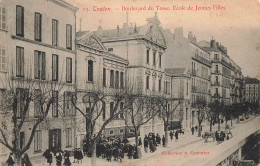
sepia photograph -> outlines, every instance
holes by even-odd
[[[6,166],[260,166],[260,0],[0,0],[0,166]]]

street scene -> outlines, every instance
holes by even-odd
[[[259,61],[260,28],[243,33],[245,42],[238,41],[236,47],[228,47],[231,42],[215,35],[223,32],[206,29],[207,40],[196,37],[201,35],[190,27],[177,22],[172,27],[165,21],[166,13],[154,11],[142,16],[144,21],[140,22],[133,12],[125,11],[121,13],[123,19],[112,19],[111,15],[101,15],[104,20],[111,19],[112,28],[93,17],[98,25],[89,25],[88,19],[81,16],[89,9],[79,5],[83,2],[69,0],[0,0],[0,141],[0,164],[4,166],[35,166],[39,165],[60,166],[131,166],[135,165],[146,166],[160,165],[183,166],[255,166],[260,164],[260,106],[260,84],[255,62],[245,67],[244,62],[238,60],[242,53],[234,55],[234,49],[245,49],[247,40],[255,44],[252,51],[245,50],[254,61]],[[104,9],[94,6],[95,10],[101,12],[111,12],[118,9],[114,7]]]

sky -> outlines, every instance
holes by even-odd
[[[98,26],[100,26],[104,29],[115,29],[119,24],[120,28],[126,21],[126,11],[122,10],[122,6],[127,7],[146,7],[146,10],[140,11],[128,11],[128,20],[129,24],[140,26],[146,24],[146,19],[154,16],[154,13],[157,12],[162,28],[169,29],[173,32],[176,27],[182,26],[184,30],[184,36],[187,36],[188,32],[191,31],[196,35],[198,41],[204,40],[209,41],[212,37],[223,45],[228,48],[228,55],[241,67],[244,76],[256,77],[260,80],[260,0],[64,0],[79,8],[77,15],[77,32],[80,28],[80,19],[82,19],[81,30],[97,30]],[[111,11],[94,11],[93,6],[97,6],[99,8],[111,8]],[[186,9],[184,10],[173,10],[173,6],[176,8]],[[155,10],[148,10],[149,6],[153,7]],[[188,6],[193,7],[193,10],[188,10]],[[166,9],[167,8],[170,10],[160,10],[159,7]],[[196,11],[196,7],[202,9]],[[218,11],[216,7],[222,8]]]

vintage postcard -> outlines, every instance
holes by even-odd
[[[18,0],[0,0],[0,165],[5,166],[72,166],[224,166],[255,166],[260,165],[260,45],[260,0]]]

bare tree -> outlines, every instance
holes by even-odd
[[[174,98],[158,97],[158,102],[157,102],[159,110],[158,112],[158,116],[162,118],[164,122],[165,141],[165,147],[167,147],[168,143],[168,132],[169,122],[171,118],[174,114],[178,107],[181,103],[182,102],[180,98],[178,99]]]
[[[43,80],[38,79],[38,80],[30,78],[18,78],[11,76],[6,76],[4,81],[2,82],[4,87],[7,89],[1,91],[0,104],[1,123],[0,130],[0,143],[2,144],[12,152],[14,153],[16,165],[20,165],[21,161],[21,156],[29,149],[35,134],[37,128],[46,118],[52,106],[55,102],[55,98],[53,95],[54,91],[58,93],[62,90],[64,85],[63,83],[51,82]],[[28,141],[24,143],[24,146],[20,145],[20,133],[25,127],[28,123],[33,126],[30,132]],[[32,115],[31,110],[35,110]]]
[[[197,114],[196,112],[195,116],[198,120],[199,127],[198,134],[199,138],[201,135],[201,125],[204,119],[205,119],[206,113],[206,108],[207,106],[206,101],[199,97],[198,97],[196,101],[192,104],[192,107],[197,109]]]
[[[91,155],[92,153],[91,161],[91,165],[94,166],[96,165],[96,145],[102,134],[105,128],[109,123],[115,119],[121,114],[125,111],[123,109],[119,109],[120,105],[120,103],[125,101],[126,95],[128,92],[127,88],[123,89],[104,89],[96,87],[91,90],[76,91],[72,99],[72,102],[75,107],[77,112],[85,119],[86,123],[86,129],[87,137],[86,139],[90,141],[92,146],[91,147]],[[98,119],[102,118],[102,114],[105,108],[105,102],[106,98],[108,98],[113,101],[113,107],[110,111],[110,116],[109,116],[103,120],[102,124],[98,124]],[[83,107],[80,107],[79,104],[80,101],[83,101]]]
[[[157,103],[156,105],[157,99],[156,97],[152,97],[146,96],[139,94],[129,94],[128,96],[127,94],[125,106],[124,108],[126,116],[126,125],[129,129],[133,129],[134,130],[135,140],[135,145],[137,149],[138,143],[138,135],[140,131],[140,127],[148,122],[157,115],[158,105]]]

